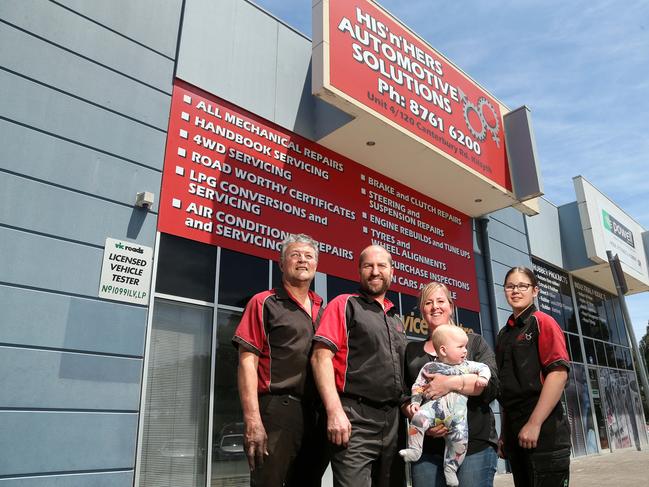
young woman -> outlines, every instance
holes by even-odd
[[[569,426],[560,401],[562,393],[568,378],[569,360],[563,333],[554,319],[548,315],[535,309],[534,300],[539,291],[537,278],[527,267],[513,267],[505,276],[504,288],[507,301],[513,313],[498,334],[496,346],[496,356],[500,383],[499,400],[503,412],[500,442],[502,456],[509,459],[516,487],[567,487],[569,479],[570,445],[570,433]]]
[[[496,447],[497,443],[493,414],[488,404],[495,399],[498,383],[494,353],[484,339],[478,334],[470,333],[467,348],[467,359],[487,364],[491,370],[491,378],[486,388],[476,385],[477,375],[458,376],[447,376],[436,374],[429,383],[425,393],[427,399],[436,399],[453,390],[469,396],[468,411],[469,439],[467,455],[458,472],[459,486],[492,487],[497,461]],[[436,358],[436,353],[431,338],[434,330],[442,324],[453,324],[454,306],[449,289],[442,283],[432,282],[421,289],[419,307],[423,319],[428,325],[428,339],[424,341],[410,342],[407,347],[405,358],[405,384],[409,389],[417,378],[419,371],[424,364]],[[422,457],[411,465],[413,487],[446,487],[443,471],[444,437],[448,432],[444,425],[428,429],[424,441]],[[402,412],[411,420],[414,413],[407,402],[402,408]]]

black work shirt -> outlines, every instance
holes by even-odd
[[[505,412],[505,432],[513,441],[517,436],[519,431],[527,422],[539,399],[545,378],[550,372],[559,368],[569,369],[569,358],[562,330],[552,317],[538,310],[532,305],[516,318],[511,315],[505,327],[501,329],[497,337],[496,356],[500,385],[499,401]],[[559,446],[570,445],[570,437],[560,400],[542,426],[536,450],[552,450]]]
[[[314,340],[323,344],[334,352],[333,362],[336,388],[340,394],[359,397],[377,403],[389,403],[397,405],[404,394],[403,369],[406,340],[404,327],[396,312],[393,304],[386,297],[384,307],[372,297],[360,293],[341,295],[330,301],[324,312]]]
[[[232,340],[235,347],[240,347],[259,356],[258,371],[258,393],[288,394],[303,398],[306,384],[308,396],[315,392],[309,362],[312,340],[322,309],[322,298],[310,290],[309,297],[311,301],[311,316],[283,286],[256,294],[248,303]]]

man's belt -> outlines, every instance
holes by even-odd
[[[265,393],[258,396],[261,398],[265,397],[269,397],[277,398],[281,399],[287,403],[290,401],[301,403],[308,403],[310,402],[298,396],[290,394],[272,393]]]
[[[363,404],[371,407],[377,409],[384,410],[388,410],[398,406],[399,402],[398,400],[392,401],[377,401],[371,400],[362,396],[346,393],[341,393],[340,396],[342,398],[346,398],[356,402],[359,404]]]

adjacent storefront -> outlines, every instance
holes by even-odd
[[[563,329],[571,360],[570,378],[563,400],[571,425],[573,452],[575,456],[597,453],[603,450],[630,447],[637,444],[647,445],[647,438],[643,430],[644,421],[637,379],[633,367],[629,343],[617,297],[592,285],[571,276],[566,272],[533,257],[534,270],[540,281],[539,308],[554,317]]]

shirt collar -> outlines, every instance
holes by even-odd
[[[529,318],[533,313],[537,311],[536,307],[533,303],[521,313],[518,317],[514,318],[513,314],[508,318],[507,325],[511,327],[517,326],[521,327],[527,324]]]
[[[297,303],[296,299],[292,295],[284,286],[279,286],[274,289],[274,291],[278,299],[283,300],[291,300]],[[314,305],[319,306],[321,305],[323,300],[320,296],[310,289],[309,288],[308,294],[309,298]]]
[[[363,289],[359,288],[358,295],[367,302],[371,304],[372,303],[377,303],[380,307],[380,304],[375,297],[368,295]],[[384,303],[383,308],[386,313],[396,305],[389,300],[386,295],[384,298]]]

